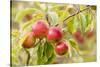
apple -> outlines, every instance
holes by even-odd
[[[30,21],[32,18],[32,14],[26,14],[23,19],[24,22]]]
[[[34,42],[35,40],[33,34],[33,32],[29,32],[25,34],[27,36],[22,45],[24,48],[30,48],[34,46]]]
[[[55,47],[55,52],[59,55],[64,55],[68,50],[68,44],[62,41],[60,42],[58,42]]]
[[[81,36],[77,38],[77,41],[82,44],[83,42],[84,44],[84,38],[85,37]]]
[[[38,38],[45,37],[47,34],[48,30],[48,26],[44,20],[39,20],[35,22],[32,26],[32,30],[34,34],[34,36]]]
[[[90,31],[87,31],[86,35],[89,39],[90,38],[94,35],[94,30],[89,30]]]
[[[57,41],[61,39],[62,37],[62,32],[60,28],[58,27],[51,27],[48,32],[47,37],[48,40],[51,41]]]
[[[25,16],[25,17],[27,20],[31,20],[32,18],[32,14],[28,14],[26,15]]]
[[[82,43],[80,44],[84,43],[84,38],[80,31],[77,31],[73,33],[74,38],[80,43]]]
[[[79,31],[77,31],[73,33],[73,35],[76,39],[80,37],[81,36],[81,32]]]

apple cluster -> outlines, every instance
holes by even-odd
[[[85,34],[82,34],[80,30],[77,30],[77,31],[73,33],[74,38],[76,39],[78,43],[83,44],[85,40],[85,38],[83,37],[89,38],[93,37],[94,33],[94,30],[93,29],[89,29],[86,33],[85,31]]]
[[[61,40],[62,38],[62,34],[63,36],[62,30],[58,27],[51,27],[43,20],[39,20],[35,22],[32,26],[32,31],[25,34],[27,35],[27,36],[22,45],[24,48],[32,48],[30,47],[34,46],[35,42],[35,38],[42,38],[40,39],[45,38],[50,42],[53,42],[54,46],[54,47],[56,54],[61,55],[63,55],[68,52],[68,43],[66,43],[66,42]]]

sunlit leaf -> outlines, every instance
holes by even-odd
[[[88,11],[88,15],[86,12],[86,19],[87,25],[85,29],[85,32],[89,30],[92,26],[93,18],[92,14],[89,12]]]
[[[86,8],[86,6],[84,5],[80,5],[80,10],[82,10]]]
[[[38,9],[43,11],[43,10],[40,3],[38,2],[34,2],[34,7]]]
[[[75,31],[74,24],[73,20],[74,22],[74,18],[70,18],[72,19],[69,21],[67,21],[67,26],[68,32],[72,33],[73,32]],[[76,21],[76,23],[77,23],[77,22]]]
[[[71,46],[75,48],[77,48],[77,43],[74,39],[70,39],[69,41]]]
[[[64,10],[59,10],[61,11],[57,11],[58,15],[60,20],[63,21],[67,16],[68,18],[69,14],[68,12]]]
[[[59,21],[58,16],[56,12],[48,12],[49,23],[50,21],[51,25],[55,26],[53,25],[55,25],[60,22],[57,21]]]

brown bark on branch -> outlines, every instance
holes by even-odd
[[[27,58],[26,65],[28,66],[29,65],[30,55],[29,51],[26,49],[24,49],[26,52],[28,56]]]
[[[89,9],[89,7],[86,8],[77,12],[76,13],[69,16],[62,21],[64,22],[68,19],[82,12],[84,12],[84,11]]]

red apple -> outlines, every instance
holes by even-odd
[[[84,42],[84,38],[80,31],[77,31],[73,33],[74,38],[80,43],[83,43]]]
[[[32,26],[32,30],[34,34],[35,37],[39,37],[40,38],[46,36],[48,31],[48,26],[45,22],[44,20],[39,20],[35,22]]]
[[[59,55],[64,55],[68,50],[68,44],[62,41],[60,42],[58,42],[55,47],[55,52]]]
[[[82,44],[83,42],[84,44],[84,38],[81,34],[81,36],[77,38],[77,41]]]
[[[60,28],[58,27],[51,27],[48,32],[47,37],[48,40],[57,41],[61,39],[62,37],[62,32]]]
[[[79,31],[74,32],[73,34],[75,38],[79,38],[81,36],[81,32]]]
[[[24,48],[30,48],[35,45],[34,44],[33,32],[29,32],[24,35],[28,35],[27,36],[22,45]]]
[[[86,35],[89,39],[90,38],[94,35],[94,32],[95,31],[91,30],[87,32]]]

